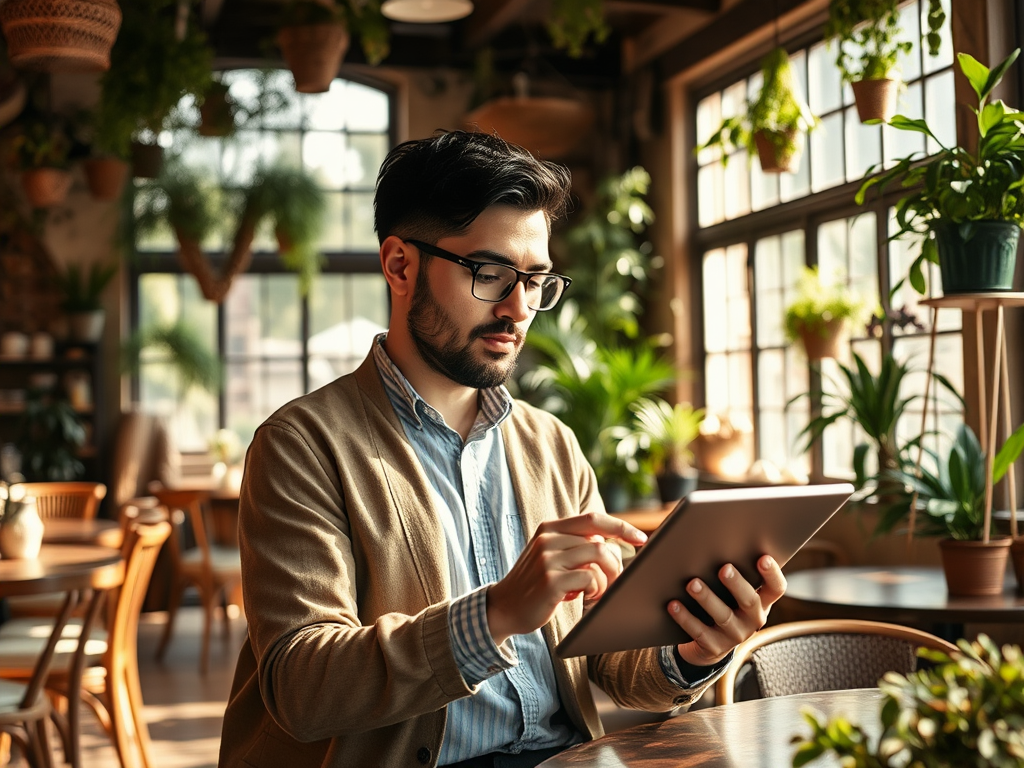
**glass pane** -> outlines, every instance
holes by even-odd
[[[899,158],[905,157],[915,152],[923,152],[925,148],[923,134],[910,131],[895,130],[888,125],[883,125],[883,143],[885,162],[888,164]],[[923,117],[923,109],[921,101],[922,90],[919,82],[907,87],[905,95],[905,104],[906,108],[903,114],[909,118],[916,119]]]
[[[714,414],[726,413],[730,408],[728,365],[726,354],[707,354],[705,364],[705,379],[706,385],[705,398],[708,414]]]
[[[344,81],[336,79],[331,84],[328,92],[305,95],[303,99],[303,107],[306,120],[306,129],[313,131],[340,131],[345,127],[346,117],[347,90]]]
[[[225,422],[228,428],[233,430],[242,437],[244,443],[249,441],[257,426],[283,404],[303,394],[301,361],[297,360],[277,359],[265,360],[249,359],[229,362],[226,367],[225,397],[226,403]]]
[[[805,196],[810,193],[810,168],[811,160],[809,151],[804,151],[800,157],[798,166],[793,173],[778,174],[779,194],[780,200],[784,202]],[[809,143],[805,140],[805,145]]]
[[[847,160],[847,181],[861,180],[871,168],[881,162],[881,125],[866,125],[860,122],[856,108],[851,106],[844,112],[845,140],[845,148]]]
[[[757,158],[755,156],[750,164],[751,180],[751,208],[756,211],[770,207],[777,204],[780,198],[779,183],[779,177],[789,174],[764,173]],[[806,163],[806,153],[801,160],[802,164]]]
[[[947,147],[955,146],[956,142],[954,75],[952,69],[925,80],[925,99],[926,121],[941,143]],[[928,137],[928,152],[933,153],[939,150],[937,143]]]
[[[342,195],[346,209],[344,240],[347,249],[357,251],[361,250],[378,251],[378,242],[373,229],[373,194],[369,192],[349,192]]]
[[[823,118],[819,127],[810,133],[813,162],[811,170],[811,189],[817,192],[844,182],[845,176],[843,157],[843,116],[841,112]]]
[[[858,283],[864,280],[869,280],[872,284],[877,285],[878,266],[877,255],[877,225],[876,216],[872,211],[849,218],[849,277],[851,282]]]
[[[916,2],[905,5],[900,11],[900,40],[909,40],[912,44],[912,49],[909,53],[900,55],[897,65],[904,81],[908,82],[921,77],[921,65],[920,56],[921,52],[920,13],[920,7]],[[948,13],[944,27],[949,28],[951,23]]]
[[[294,82],[291,73],[286,70],[277,70],[269,73],[267,83],[267,92],[276,92],[287,96],[281,103],[281,108],[263,115],[262,123],[265,128],[298,130],[302,125],[301,111],[301,101],[303,97],[295,95]]]
[[[795,230],[783,234],[781,238],[782,252],[782,268],[784,284],[787,289],[793,288],[797,283],[806,263],[806,257],[803,230]]]
[[[725,209],[724,213],[725,219],[730,220],[749,213],[751,209],[750,190],[750,177],[746,152],[742,152],[732,155],[729,162],[724,169],[723,193]]]
[[[303,165],[315,176],[322,187],[330,189],[338,189],[346,186],[347,176],[346,170],[347,160],[347,138],[344,134],[321,132],[310,132],[303,135],[302,146]]]
[[[358,83],[345,82],[346,112],[346,127],[351,131],[378,132],[386,134],[389,128],[389,100],[387,94],[383,92]]]
[[[942,0],[942,5],[946,15],[946,20],[939,31],[941,42],[939,51],[937,56],[931,56],[928,46],[924,44],[924,69],[926,73],[934,72],[945,67],[953,66],[954,60],[950,21],[951,17],[950,0]],[[926,24],[925,19],[928,4],[919,0],[921,7],[922,30]]]
[[[834,50],[829,49],[823,43],[811,47],[808,60],[809,100],[809,105],[813,113],[819,115],[838,109],[841,105],[841,78],[840,73],[834,62]]]
[[[348,186],[372,190],[375,184],[377,172],[384,160],[389,148],[388,136],[384,134],[378,135],[363,134],[349,136],[349,151],[346,157],[346,177]]]
[[[697,171],[697,190],[698,222],[700,227],[707,227],[724,220],[724,196],[720,192],[724,185],[724,174],[721,164],[717,162],[701,168]]]
[[[703,144],[716,132],[722,121],[721,112],[721,93],[714,93],[698,102],[696,113],[696,136],[695,147]],[[703,166],[718,158],[721,153],[716,149],[705,149],[700,151],[697,156],[698,165]]]
[[[382,275],[324,275],[314,284],[310,297],[310,319],[311,335],[309,341],[310,359],[308,369],[311,390],[321,386],[356,368],[368,352],[375,336],[386,329],[388,316],[387,285]]]
[[[301,305],[298,300],[298,282],[294,274],[280,275],[244,275],[236,279],[224,304],[225,314],[226,354],[229,358],[242,356],[254,358],[279,357],[299,357],[302,351],[301,338]]]
[[[759,405],[761,409],[775,409],[780,412],[785,403],[785,390],[784,386],[785,364],[783,350],[769,350],[761,352],[758,356],[758,383]]]
[[[263,158],[263,150],[260,133],[256,131],[237,131],[233,136],[223,139],[223,152],[221,158],[221,175],[222,181],[225,185],[240,187],[250,183]]]
[[[726,328],[723,315],[724,301],[727,289],[725,267],[725,253],[723,249],[716,249],[705,253],[703,267],[704,345],[708,354],[726,350],[727,338]]]

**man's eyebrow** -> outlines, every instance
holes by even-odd
[[[477,261],[502,264],[514,267],[516,266],[512,259],[506,255],[501,253],[485,249],[473,251],[466,255],[465,258]],[[554,265],[551,261],[531,265],[523,271],[528,272],[546,273],[551,271]]]

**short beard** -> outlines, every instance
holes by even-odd
[[[421,267],[407,319],[407,327],[419,353],[429,367],[460,385],[476,389],[494,388],[508,381],[516,367],[522,347],[523,332],[512,322],[500,320],[476,327],[470,331],[465,343],[459,343],[459,328],[433,295],[425,269]],[[472,341],[482,336],[495,333],[514,334],[517,341],[516,349],[510,360],[502,364],[498,353],[488,353],[492,361],[477,361],[471,349]]]

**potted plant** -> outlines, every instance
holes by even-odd
[[[696,488],[698,475],[692,465],[693,457],[691,445],[700,434],[700,427],[704,417],[704,409],[696,409],[687,403],[670,404],[661,398],[644,398],[637,401],[631,408],[636,418],[635,439],[645,459],[644,463],[655,478],[661,501],[666,504],[683,498]]]
[[[746,148],[751,158],[756,150],[763,172],[791,172],[798,167],[804,134],[817,126],[818,120],[797,96],[794,90],[792,70],[786,50],[778,46],[765,56],[761,64],[763,83],[757,97],[748,100],[746,108],[741,114],[725,119],[717,131],[703,144],[697,147],[697,151],[718,147],[722,152],[723,163],[727,162],[728,153],[738,147]]]
[[[369,0],[363,3],[351,3],[346,0],[292,0],[285,7],[282,20],[276,39],[286,63],[294,76],[296,90],[303,93],[316,93],[328,91],[348,48],[350,33],[358,34],[368,63],[375,65],[387,56],[389,45],[389,33],[387,23],[380,11],[380,0]]]
[[[852,454],[856,488],[862,489],[874,482],[873,490],[883,497],[891,490],[885,473],[909,464],[909,449],[918,445],[919,438],[901,445],[897,438],[897,426],[901,417],[921,395],[908,395],[903,392],[903,381],[912,370],[909,364],[900,362],[891,355],[883,355],[878,375],[873,374],[863,359],[854,351],[852,365],[837,363],[841,378],[834,384],[832,392],[823,392],[821,412],[815,415],[798,435],[798,439],[807,436],[806,451],[832,424],[845,419],[855,423],[868,439],[856,445]],[[962,404],[961,396],[944,376],[933,372],[935,379]],[[867,470],[867,455],[873,449],[877,458],[878,473],[870,476]],[[803,394],[791,399],[790,404],[807,395]]]
[[[68,319],[70,337],[74,340],[93,343],[98,342],[102,335],[105,316],[101,295],[118,271],[118,265],[93,262],[85,270],[78,263],[69,263],[56,277],[62,297],[61,306]]]
[[[799,282],[797,298],[787,306],[784,316],[785,336],[791,341],[801,341],[809,360],[818,360],[828,357],[838,357],[845,330],[850,322],[855,322],[863,315],[864,305],[843,283],[837,283],[826,286],[822,284],[817,267],[805,268]]]
[[[118,199],[123,192],[130,168],[127,162],[116,150],[117,140],[103,133],[97,123],[97,113],[89,110],[80,110],[71,120],[71,132],[77,152],[82,156],[81,162],[89,190],[94,198],[107,201]],[[127,152],[128,139],[123,143]]]
[[[163,155],[157,139],[173,109],[184,96],[190,94],[200,100],[212,80],[212,53],[205,36],[194,22],[182,26],[180,38],[176,26],[178,0],[137,0],[124,4],[122,29],[111,51],[111,66],[101,79],[101,92],[96,114],[97,149],[120,159],[131,159],[136,176],[151,178],[158,174]]]
[[[196,278],[205,298],[219,303],[225,298],[235,276],[245,271],[251,261],[252,245],[258,225],[265,219],[272,220],[279,244],[281,260],[285,267],[300,274],[300,291],[306,292],[319,271],[322,258],[316,246],[323,222],[326,198],[315,179],[300,169],[277,167],[258,171],[247,189],[242,190],[241,211],[227,211],[212,185],[207,184],[201,173],[175,162],[169,163],[163,174],[142,191],[135,222],[140,232],[147,232],[163,221],[171,227],[179,244],[179,258],[186,270]],[[219,270],[215,269],[202,249],[203,240],[225,221],[237,221],[231,249]]]
[[[803,715],[812,729],[809,737],[795,736],[793,742],[798,745],[791,764],[796,768],[812,763],[826,753],[834,754],[845,768],[894,768],[906,766],[914,768],[1019,768],[1024,760],[1024,654],[1018,645],[996,646],[986,634],[979,634],[975,641],[957,640],[959,653],[946,654],[938,650],[920,649],[918,655],[934,664],[907,675],[890,672],[878,683],[884,697],[879,716],[881,731],[879,738],[873,741],[862,727],[839,715],[827,719],[808,709]]]
[[[30,203],[35,208],[46,208],[62,203],[66,198],[72,182],[69,166],[70,139],[61,119],[37,116],[27,119],[11,142],[12,164],[21,171],[21,185]]]
[[[897,115],[888,122],[894,129],[923,133],[939,144],[940,151],[923,159],[918,152],[899,160],[890,170],[865,179],[855,198],[862,205],[868,190],[875,185],[882,189],[894,184],[911,191],[893,205],[897,227],[892,239],[909,235],[923,237],[921,252],[912,264],[907,278],[918,293],[925,294],[924,262],[938,263],[945,294],[1012,290],[1020,229],[1024,221],[1024,189],[1020,182],[1024,169],[1024,114],[1008,108],[1001,100],[990,101],[991,94],[1019,54],[1019,48],[991,70],[964,53],[957,54],[959,65],[978,97],[978,107],[970,107],[977,117],[979,138],[976,152],[960,146],[944,147],[924,120]]]
[[[555,48],[565,50],[568,56],[579,59],[583,54],[584,44],[593,35],[594,42],[600,44],[606,40],[610,32],[610,28],[605,19],[604,10],[604,0],[552,0],[546,23],[546,28]]]
[[[52,390],[33,388],[27,392],[25,408],[20,421],[20,435],[15,444],[21,456],[21,471],[27,481],[67,481],[79,479],[84,474],[84,466],[76,453],[85,444],[86,432],[81,419],[65,396]]]
[[[992,538],[991,533],[991,515],[986,482],[987,463],[985,454],[972,430],[965,424],[960,424],[948,454],[933,471],[923,466],[906,465],[889,471],[889,476],[903,487],[896,501],[883,511],[878,523],[878,532],[887,532],[903,521],[908,521],[915,535],[943,537],[939,542],[949,593],[957,595],[1000,595],[1012,540],[1008,537]],[[1008,468],[1018,457],[1024,444],[1024,424],[1003,445],[993,459],[991,485],[1000,481]]]

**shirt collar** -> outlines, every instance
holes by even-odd
[[[413,426],[418,429],[423,429],[422,418],[425,416],[438,423],[443,423],[443,417],[420,396],[387,354],[384,345],[387,333],[380,333],[375,337],[372,351],[375,363],[387,386],[387,390],[399,399],[398,410],[405,415]],[[478,399],[479,413],[471,434],[471,438],[479,431],[495,427],[501,423],[510,415],[514,401],[504,384],[495,387],[478,390],[479,394]]]

